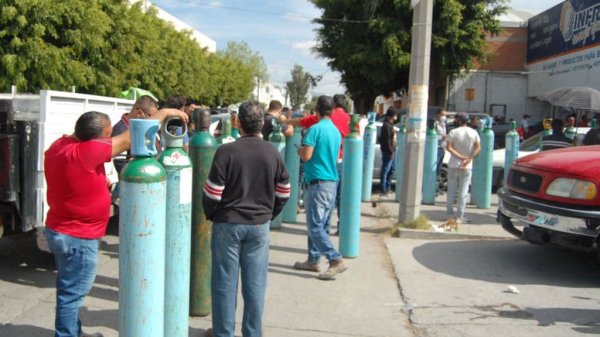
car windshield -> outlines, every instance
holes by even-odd
[[[542,136],[543,132],[540,132],[523,141],[520,145],[520,150],[523,151],[535,151],[539,150]]]
[[[543,131],[536,134],[520,143],[520,151],[527,151],[531,152],[540,150],[541,140],[543,136]],[[576,146],[581,145],[581,141],[585,135],[589,128],[577,128],[577,135],[575,140]]]

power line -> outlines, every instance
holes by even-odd
[[[368,23],[374,20],[352,20],[344,19],[322,18],[317,18],[309,16],[298,14],[290,14],[282,15],[281,13],[245,8],[238,7],[228,6],[218,3],[205,3],[198,1],[190,1],[199,6],[210,8],[223,9],[237,11],[253,13],[257,14],[270,15],[277,16],[283,18],[309,19],[311,20],[316,19],[322,21],[334,22],[347,23]]]

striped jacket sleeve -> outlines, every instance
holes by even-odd
[[[280,214],[289,198],[291,193],[291,186],[289,180],[289,175],[284,164],[282,159],[278,155],[278,168],[276,177],[275,192],[275,200],[272,214],[273,219]]]
[[[206,181],[203,188],[203,197],[202,202],[205,215],[208,220],[213,221],[219,207],[219,206],[225,186],[226,169],[223,156],[219,155],[218,149],[213,159],[213,162]]]

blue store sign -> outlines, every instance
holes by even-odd
[[[527,62],[532,63],[546,59],[555,56],[591,47],[600,43],[600,2],[597,0],[568,0],[532,18],[528,22],[528,43]]]

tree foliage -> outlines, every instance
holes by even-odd
[[[297,64],[296,63],[291,71],[291,80],[286,83],[286,87],[290,102],[293,110],[297,110],[302,108],[302,106],[306,104],[308,100],[308,92],[311,87],[315,86],[319,79],[314,77],[309,73],[304,71],[303,67]]]
[[[240,54],[230,53],[228,48],[225,53],[210,54],[193,40],[190,33],[177,31],[172,25],[158,18],[154,9],[143,11],[140,3],[132,5],[127,0],[0,0],[0,87],[0,91],[6,91],[14,84],[21,92],[36,92],[42,89],[69,90],[74,85],[78,92],[114,96],[130,86],[142,87],[151,91],[162,100],[171,95],[185,95],[210,105],[235,103],[248,98],[252,90],[255,76],[266,72],[264,62],[258,53],[253,53],[247,45],[232,43]]]
[[[354,99],[360,111],[367,111],[377,95],[403,87],[408,87],[411,52],[411,32],[413,13],[409,0],[311,0],[315,6],[322,10],[322,17],[314,20],[319,25],[316,52],[327,59],[330,67],[341,73],[341,79]],[[505,0],[435,0],[433,13],[431,61],[432,74],[446,74],[451,76],[471,67],[473,60],[485,61],[486,56],[484,51],[486,31],[496,35],[501,30],[496,17],[506,11]]]

